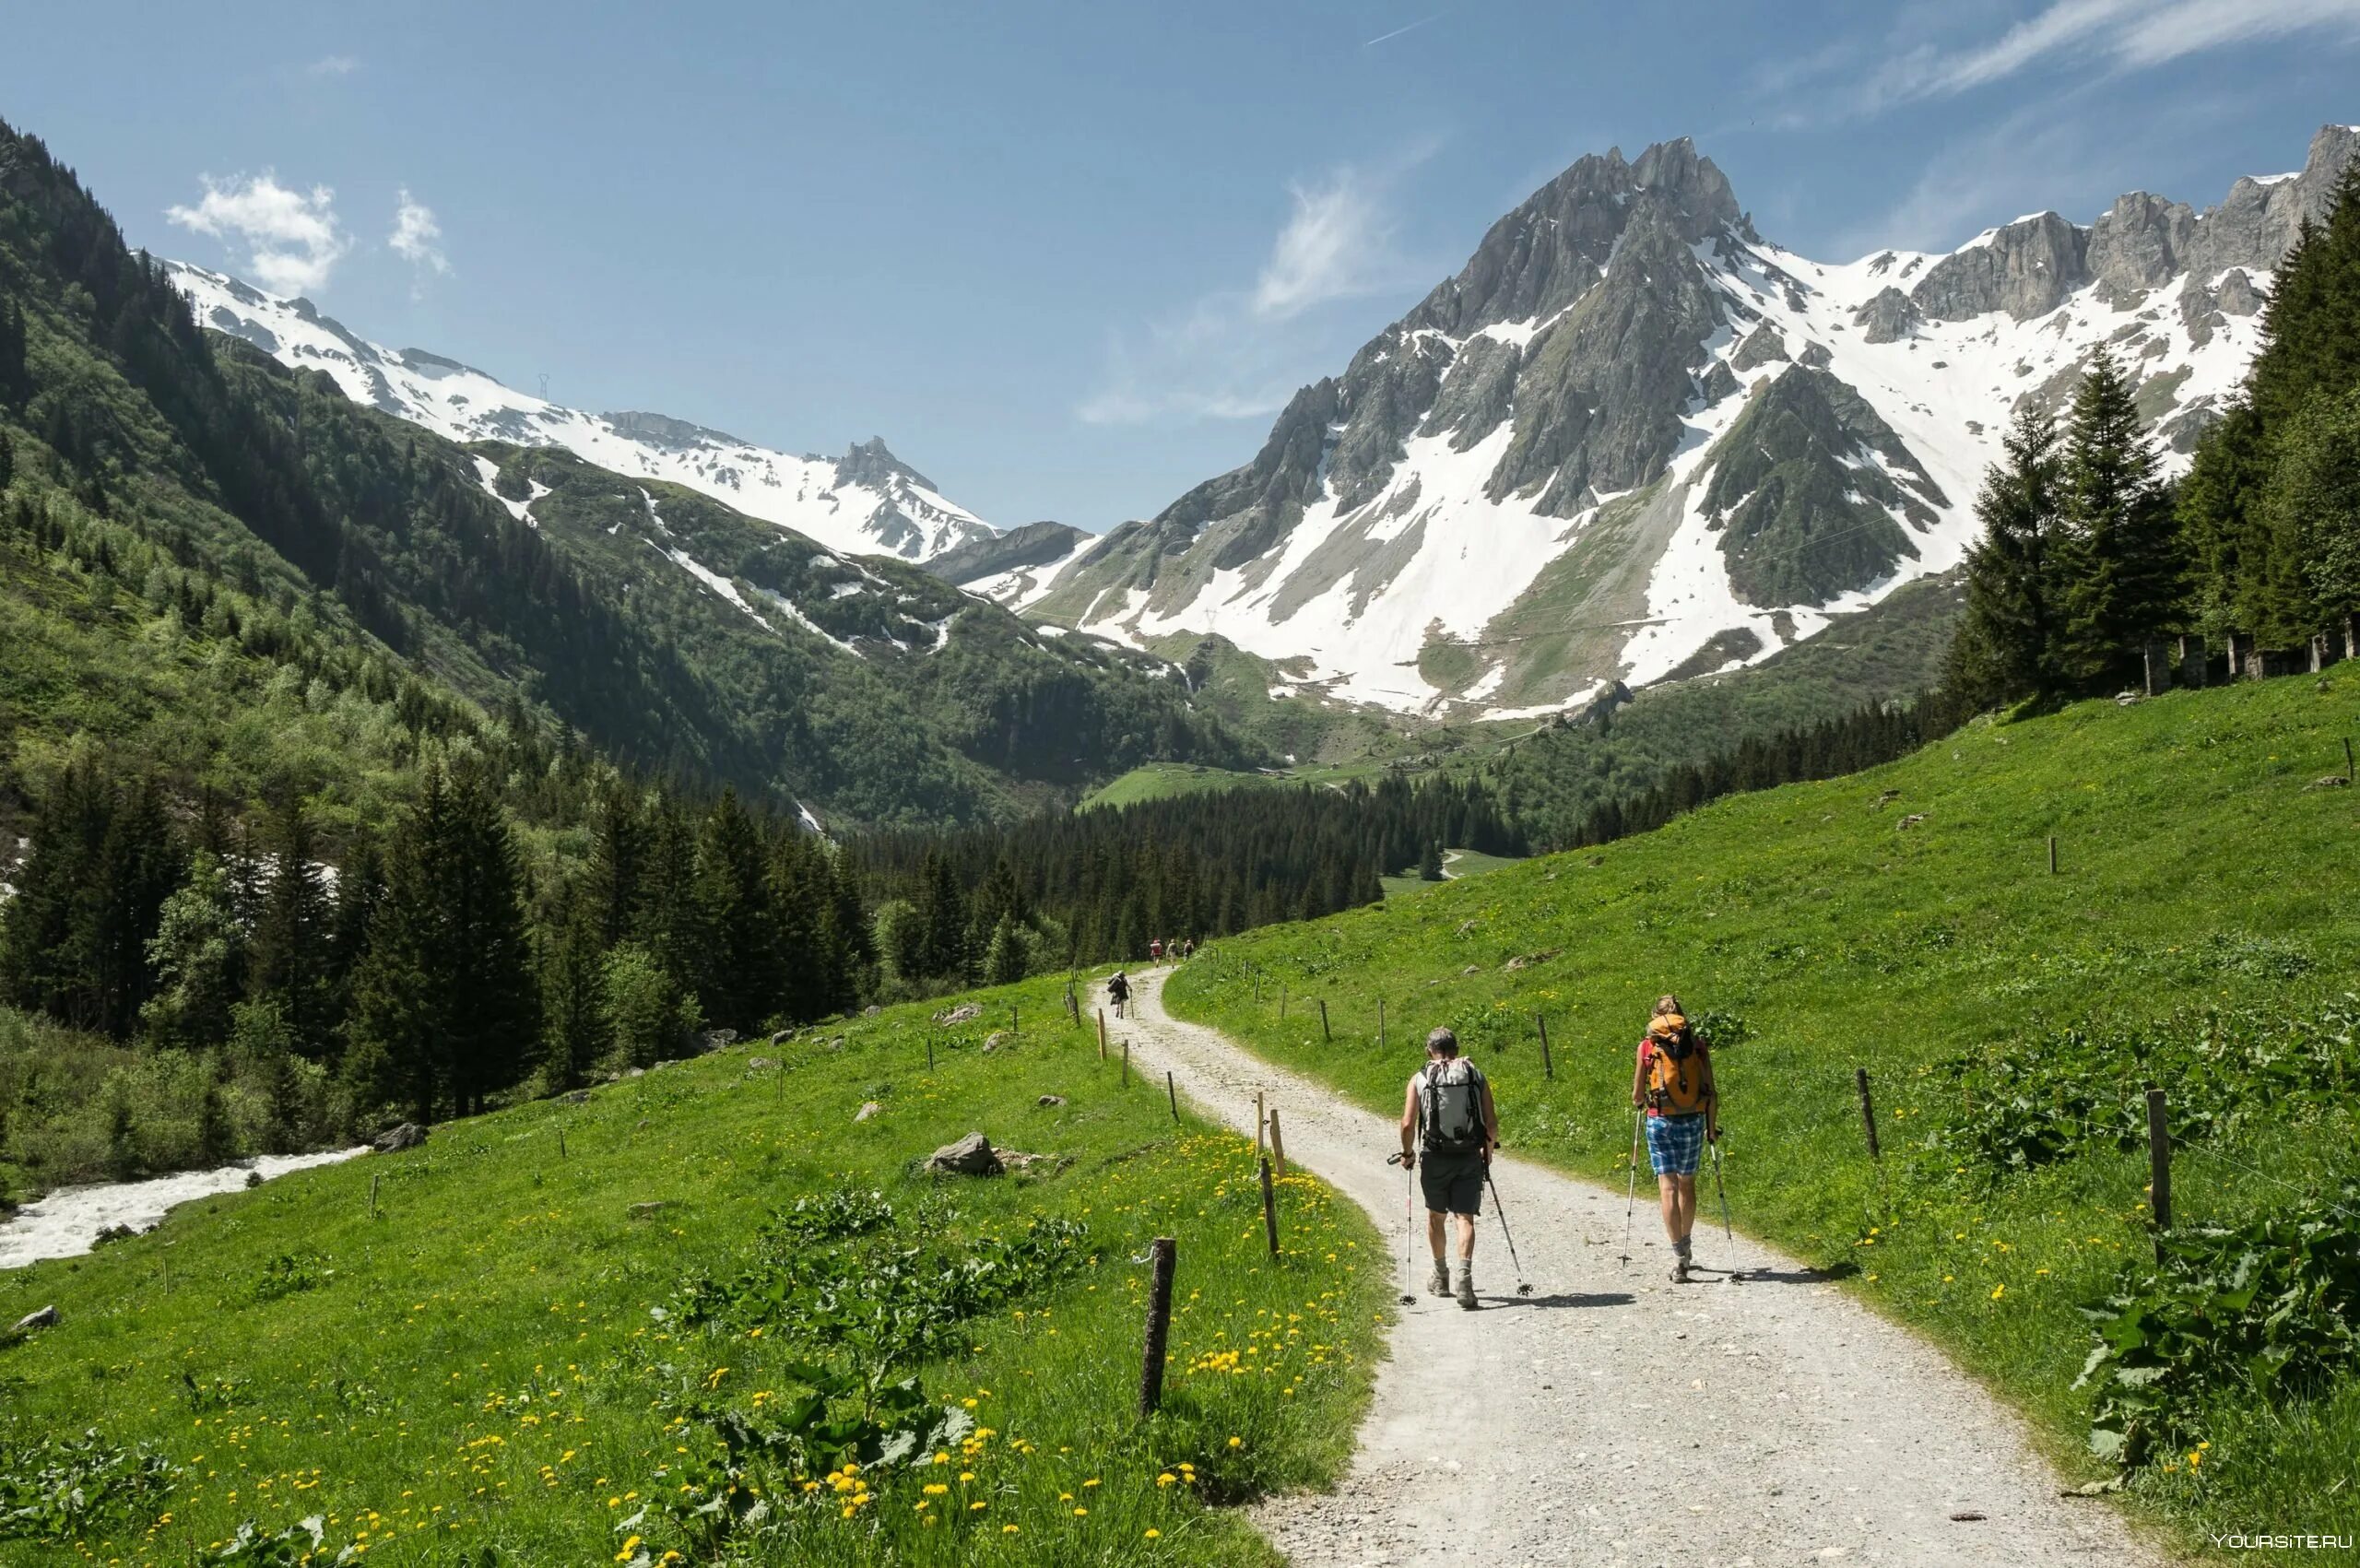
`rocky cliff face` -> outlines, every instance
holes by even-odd
[[[1758,235],[1720,171],[1687,140],[1582,159],[1493,226],[1464,266],[1362,348],[1339,375],[1301,389],[1254,458],[1007,590],[1037,616],[1141,640],[1182,631],[1214,633],[1300,669],[1305,692],[1457,716],[1554,711],[1611,685],[1693,673],[1715,648],[1762,658],[1914,577],[1956,565],[1972,534],[1971,498],[2015,407],[2066,397],[2096,344],[2107,343],[2141,374],[2142,405],[2167,451],[2184,451],[2229,395],[2255,349],[2267,279],[2306,214],[2319,215],[2360,133],[2332,126],[2320,131],[2299,174],[2239,182],[2209,211],[2134,192],[2085,227],[2049,212],[2014,220],[1943,256],[1886,253],[1839,267],[1791,254]]]

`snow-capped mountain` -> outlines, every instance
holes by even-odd
[[[2257,349],[2269,278],[2306,216],[2320,216],[2360,131],[2322,129],[2299,173],[2240,181],[2208,212],[2134,193],[2086,227],[2044,212],[1988,231],[1947,255],[1884,252],[1842,266],[1811,262],[1759,236],[1721,172],[1686,140],[1582,159],[1495,224],[1463,270],[1360,350],[1343,374],[1300,390],[1251,464],[1193,489],[1159,515],[969,580],[1040,618],[1131,638],[1211,632],[1281,663],[1297,688],[1389,708],[1463,718],[1554,713],[1618,678],[1633,685],[1752,664],[1920,576],[1957,565],[1974,536],[1973,497],[2014,409],[2027,398],[2061,403],[2101,343],[2134,370],[2142,407],[2175,467],[2234,390]]]
[[[680,484],[713,496],[752,516],[795,529],[838,551],[887,554],[921,563],[960,546],[989,541],[997,530],[942,495],[931,481],[895,457],[878,438],[854,446],[841,458],[787,455],[692,423],[646,412],[584,413],[519,392],[465,364],[417,348],[395,350],[366,341],[304,300],[277,298],[222,274],[175,262],[166,264],[202,324],[246,339],[292,367],[326,371],[351,397],[456,441],[497,440],[525,445],[558,445],[616,473]]]

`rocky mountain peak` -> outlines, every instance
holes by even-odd
[[[609,411],[598,416],[621,435],[665,448],[686,451],[707,445],[743,447],[751,444],[734,435],[661,414],[644,410]]]
[[[1402,323],[1407,328],[1432,327],[1456,338],[1487,326],[1544,319],[1569,305],[1598,281],[1636,211],[1657,212],[1685,242],[1695,244],[1723,231],[1752,232],[1725,175],[1684,137],[1646,147],[1635,163],[1625,161],[1619,148],[1581,158],[1493,225],[1460,274],[1435,289]]]
[[[892,454],[880,437],[872,436],[867,442],[854,443],[837,465],[838,482],[856,484],[881,491],[890,491],[898,478],[930,490],[938,489],[932,481]]]

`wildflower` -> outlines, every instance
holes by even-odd
[[[1233,1449],[1243,1446],[1243,1438],[1237,1435],[1232,1435],[1227,1442],[1227,1445]]]
[[[2004,1283],[1996,1286],[1990,1293],[1990,1299],[1995,1301],[2000,1299],[2004,1292],[2005,1289]]]
[[[637,1535],[633,1535],[627,1538],[620,1550],[616,1555],[614,1561],[620,1562],[628,1562],[634,1553],[643,1538]]]
[[[1150,1527],[1145,1530],[1144,1535],[1146,1539],[1152,1539],[1160,1538],[1160,1529]]]
[[[1089,1510],[1085,1507],[1077,1506],[1073,1511],[1074,1517],[1086,1517]]]

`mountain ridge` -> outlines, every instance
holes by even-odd
[[[2314,136],[2301,171],[2242,179],[2211,209],[2130,192],[2086,226],[2047,212],[1995,227],[1944,255],[1886,250],[1839,266],[1811,261],[1762,238],[1723,172],[1688,139],[1582,158],[1492,225],[1468,262],[1361,348],[1343,371],[1298,390],[1251,461],[1190,489],[1155,515],[1075,545],[1066,561],[972,584],[1040,619],[1146,643],[1184,632],[1220,636],[1273,663],[1308,659],[1294,693],[1451,719],[1534,717],[1575,705],[1616,680],[1636,686],[1690,672],[1701,649],[1748,646],[1715,668],[1738,669],[1811,635],[1913,580],[1954,567],[1973,536],[1972,499],[2008,417],[2026,398],[2059,404],[2100,343],[2130,360],[2149,419],[2174,468],[2230,395],[2257,346],[2268,277],[2303,218],[2319,214],[2360,132],[2330,124]]]
[[[205,325],[244,339],[292,368],[324,370],[350,397],[463,443],[481,440],[564,447],[605,468],[636,477],[679,483],[848,554],[890,554],[915,563],[998,532],[890,451],[879,437],[854,444],[842,458],[789,454],[697,423],[643,409],[588,414],[515,390],[460,360],[427,349],[390,349],[356,334],[306,299],[277,297],[227,274],[175,260],[163,264]]]

